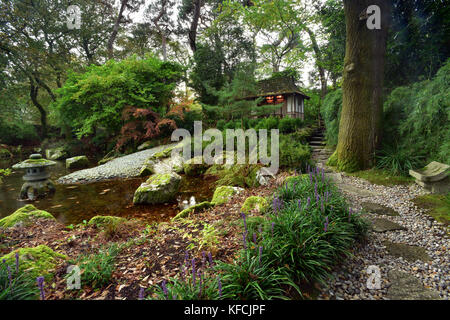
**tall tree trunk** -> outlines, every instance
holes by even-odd
[[[47,114],[45,110],[42,106],[38,101],[37,99],[39,87],[35,85],[34,81],[31,77],[29,78],[30,82],[30,97],[32,101],[32,102],[38,110],[40,114],[41,120],[42,129],[41,134],[41,138],[44,139],[47,137]]]
[[[330,159],[329,164],[337,166],[339,170],[350,171],[369,168],[374,165],[374,156],[375,150],[381,139],[382,93],[387,33],[389,28],[391,4],[391,0],[363,0],[359,1],[349,0],[344,0],[344,5],[346,24],[346,51],[344,63],[343,82],[343,104],[339,127],[339,136],[337,149]],[[381,10],[381,29],[368,29],[366,10],[369,5],[377,5]]]
[[[322,55],[315,36],[311,29],[310,29],[306,26],[304,26],[304,28],[308,34],[312,43],[313,50],[316,58],[316,65],[318,69],[319,73],[319,77],[321,84],[321,99],[325,98],[324,97],[327,93],[327,82],[325,72],[322,61]]]
[[[196,40],[198,24],[200,16],[201,8],[203,4],[203,0],[192,0],[196,2],[194,2],[194,8],[193,17],[190,28],[189,33],[189,44],[191,49],[194,54],[196,50]]]
[[[107,47],[109,60],[113,58],[113,46],[119,30],[120,23],[122,19],[128,0],[121,0],[121,4],[117,18],[114,25],[113,30],[108,41]]]

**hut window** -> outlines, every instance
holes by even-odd
[[[269,103],[273,103],[274,101],[274,97],[273,96],[270,96],[266,97],[266,102]]]
[[[284,101],[284,96],[282,95],[277,95],[276,98],[277,102],[279,102],[279,103]]]

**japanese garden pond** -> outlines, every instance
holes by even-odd
[[[135,191],[146,178],[136,178],[120,179],[84,184],[55,184],[56,192],[48,195],[44,198],[40,198],[34,201],[18,200],[21,187],[24,182],[22,178],[24,173],[15,169],[10,176],[3,177],[3,182],[0,186],[0,219],[6,216],[25,205],[30,203],[39,209],[47,211],[54,215],[59,221],[67,225],[80,223],[97,215],[108,215],[142,219],[150,223],[168,220],[182,210],[181,206],[183,201],[189,201],[193,196],[197,203],[211,199],[214,189],[211,187],[214,181],[203,177],[182,177],[180,191],[176,201],[172,203],[153,205],[133,205],[133,196]],[[65,161],[57,161],[56,165],[49,170],[53,181],[71,172],[65,168]],[[9,168],[20,160],[10,161],[0,161],[0,168]]]

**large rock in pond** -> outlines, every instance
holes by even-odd
[[[243,191],[244,191],[244,189],[239,187],[227,186],[219,186],[221,187],[217,187],[213,195],[213,197],[211,203],[214,205],[218,205],[223,204],[229,201],[233,195],[237,194]]]
[[[84,156],[78,156],[66,159],[66,168],[69,169],[81,169],[89,167],[89,161],[87,157],[83,155]]]
[[[61,160],[67,158],[69,155],[65,147],[63,146],[60,147],[47,149],[46,149],[45,153],[48,160]]]
[[[141,184],[139,188],[135,192],[133,202],[135,204],[150,204],[163,203],[171,201],[175,198],[178,192],[180,184],[181,178],[178,174],[171,172],[169,173],[155,174],[150,177],[147,181]]]
[[[33,219],[46,219],[55,220],[55,218],[49,213],[43,210],[39,210],[32,205],[29,204],[17,210],[12,214],[0,220],[0,227],[7,228],[18,226],[26,226],[32,223]]]
[[[22,271],[26,271],[31,276],[35,278],[39,276],[44,276],[49,281],[52,277],[50,271],[56,268],[56,266],[63,262],[67,259],[67,256],[54,251],[46,245],[38,245],[40,246],[29,248],[23,248],[17,249],[0,258],[0,262],[4,260],[6,264],[10,265],[11,269],[15,268],[16,258],[16,254],[18,254],[19,262],[19,269]]]

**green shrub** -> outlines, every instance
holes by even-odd
[[[407,148],[400,148],[397,146],[393,146],[385,145],[383,149],[379,153],[377,157],[377,168],[384,169],[389,172],[395,175],[402,175],[407,176],[410,169],[416,169],[422,166],[423,160],[423,156],[412,154],[411,149]]]
[[[308,146],[304,145],[287,135],[280,135],[280,153],[279,157],[280,161],[280,166],[287,168],[305,168],[310,162],[310,158],[311,154]]]
[[[161,115],[165,112],[168,102],[173,96],[173,92],[182,75],[182,69],[180,65],[175,63],[162,61],[150,55],[143,59],[133,56],[121,61],[110,60],[101,66],[93,65],[89,66],[85,72],[81,73],[69,72],[65,85],[58,91],[59,97],[55,105],[59,113],[60,124],[72,128],[79,138],[93,133],[97,127],[104,127],[110,134],[118,133],[122,125],[122,112],[126,106],[152,110]]]
[[[287,133],[291,133],[295,131],[297,127],[296,124],[296,119],[290,118],[284,118],[279,121],[279,127],[280,133],[287,134]]]
[[[405,154],[415,157],[421,156],[418,166],[422,166],[434,160],[446,163],[450,163],[450,68],[450,58],[432,80],[428,80],[416,83],[409,86],[397,88],[391,92],[384,104],[384,141],[389,145],[390,149],[398,149],[403,159]]]
[[[225,120],[221,119],[222,120],[218,120],[216,126],[217,129],[222,131],[222,129],[223,131],[227,122]]]
[[[28,142],[37,141],[39,140],[39,138],[35,128],[32,124],[25,122],[19,117],[11,121],[3,120],[0,115],[0,144],[14,145],[23,144]]]
[[[325,135],[328,145],[332,146],[336,146],[338,142],[339,125],[340,117],[342,106],[342,89],[338,89],[327,94],[324,99],[321,110],[321,114],[324,121],[326,130]]]
[[[255,128],[256,130],[263,129],[271,130],[272,129],[276,129],[278,128],[279,120],[277,117],[269,116],[271,117],[264,118],[259,121]]]

